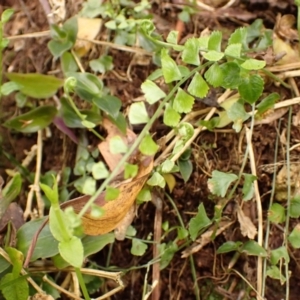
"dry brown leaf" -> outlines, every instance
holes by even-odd
[[[243,236],[246,236],[251,239],[254,239],[257,233],[257,229],[249,217],[245,215],[243,211],[240,207],[241,206],[237,205],[237,214],[238,220],[240,224],[240,229]]]
[[[295,22],[295,17],[291,15],[283,15],[285,16],[278,15],[277,17],[273,35],[273,49],[275,57],[282,57],[278,60],[277,64],[285,64],[298,62],[300,61],[299,52],[298,34],[297,30],[292,28]],[[297,41],[297,43],[293,42]],[[281,56],[285,54],[283,57]]]
[[[104,215],[99,218],[96,218],[91,215],[89,210],[82,218],[84,233],[88,235],[98,235],[108,233],[116,228],[124,218],[133,205],[138,194],[142,188],[153,168],[153,157],[146,157],[139,163],[139,171],[137,175],[133,180],[124,182],[116,186],[119,190],[119,195],[115,200],[109,201],[105,201],[105,192],[101,193],[94,203],[99,206],[104,210]],[[61,205],[62,208],[72,206],[75,212],[79,213],[86,203],[90,198],[90,196],[82,196],[66,202]]]
[[[115,237],[117,240],[121,241],[125,239],[127,228],[128,230],[129,224],[130,226],[135,216],[136,210],[136,205],[132,205],[131,207],[121,222],[118,224],[117,225],[114,231]]]
[[[102,20],[99,18],[90,19],[88,18],[84,18],[78,17],[78,28],[77,39],[85,39],[92,40],[96,37],[100,30],[102,25]],[[92,46],[92,43],[88,41],[78,40],[77,40],[74,46],[74,50],[76,54],[80,57],[81,57],[88,53]]]

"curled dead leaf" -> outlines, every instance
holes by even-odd
[[[243,210],[237,204],[237,214],[238,220],[240,224],[240,229],[243,236],[246,236],[251,239],[254,239],[257,233],[257,230],[255,226],[252,222],[250,218],[244,214]]]
[[[96,218],[92,216],[90,210],[83,216],[82,221],[84,233],[88,235],[98,235],[107,233],[115,229],[124,218],[131,208],[134,203],[136,198],[146,181],[153,168],[153,157],[146,157],[141,162],[139,166],[139,171],[136,177],[130,181],[123,182],[116,186],[119,190],[119,195],[115,200],[109,201],[105,201],[105,192],[101,193],[94,203],[99,206],[104,210],[103,216]],[[77,214],[83,207],[90,198],[90,196],[82,196],[66,202],[61,205],[62,208],[72,206]]]

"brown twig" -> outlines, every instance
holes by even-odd
[[[159,256],[160,255],[159,250],[159,246],[161,238],[162,230],[161,228],[162,224],[162,199],[155,193],[154,193],[152,201],[156,207],[155,219],[154,224],[154,236],[153,255],[153,259],[156,260]],[[160,298],[160,283],[159,285],[160,277],[160,263],[161,262],[157,261],[153,264],[152,273],[152,280],[153,284],[156,280],[157,284],[153,289],[152,294],[152,300],[159,300]]]

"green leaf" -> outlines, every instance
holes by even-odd
[[[222,33],[221,31],[213,31],[210,36],[209,38],[208,45],[208,50],[213,50],[219,52],[221,51]]]
[[[251,104],[255,103],[261,95],[263,91],[264,87],[264,82],[261,76],[254,74],[250,74],[249,77],[243,78],[241,83],[238,88],[238,90],[242,98]]]
[[[133,164],[126,163],[125,165],[124,172],[124,179],[133,178],[137,175],[138,171],[138,166]]]
[[[7,73],[6,76],[8,79],[14,82],[19,85],[19,90],[24,94],[28,96],[33,98],[40,99],[52,97],[56,93],[59,88],[63,86],[63,80],[50,75],[45,75],[37,73],[30,73],[26,74],[16,73]]]
[[[3,124],[5,127],[19,131],[25,133],[32,133],[45,128],[52,122],[57,113],[56,107],[50,106],[40,106],[24,114],[18,116],[7,121]]]
[[[128,151],[128,147],[127,146],[123,140],[120,136],[113,136],[109,141],[109,149],[112,154],[125,153]]]
[[[59,250],[59,252],[64,260],[74,267],[79,268],[81,267],[83,262],[84,256],[83,246],[81,241],[78,237],[74,236],[72,236],[70,240],[60,242],[58,246]]]
[[[242,44],[240,43],[236,44],[231,44],[227,46],[224,52],[226,55],[237,58],[240,58],[241,54]]]
[[[179,113],[175,110],[172,108],[170,104],[166,104],[166,108],[164,112],[163,120],[164,124],[168,126],[173,127],[177,126],[179,122],[181,117]]]
[[[57,183],[55,180],[54,183],[53,188],[52,188],[45,184],[41,183],[40,182],[40,186],[43,191],[50,202],[54,205],[58,205],[59,201],[59,197]]]
[[[292,231],[288,237],[289,242],[290,242],[293,247],[293,248],[298,249],[300,248],[300,224],[297,224]]]
[[[150,178],[147,182],[148,185],[153,186],[158,186],[162,188],[164,188],[166,183],[164,178],[157,172],[154,172]]]
[[[23,253],[14,248],[10,247],[6,247],[5,249],[13,265],[13,269],[12,272],[13,278],[17,278],[19,275],[22,269],[22,268],[24,257]]]
[[[197,72],[193,77],[192,81],[191,82],[188,87],[187,91],[192,95],[196,97],[202,98],[206,96],[209,90],[209,87],[201,75]]]
[[[2,273],[10,267],[12,265],[2,256],[0,256],[0,274]],[[1,288],[1,284],[0,285],[0,290]],[[1,280],[0,282],[1,283]]]
[[[89,65],[94,72],[99,72],[103,74],[107,71],[112,70],[114,66],[113,63],[113,58],[112,56],[104,55],[100,57],[100,58],[89,61]]]
[[[151,81],[155,81],[156,80],[163,76],[162,70],[163,69],[159,68],[157,69],[150,74],[147,78],[147,80]]]
[[[86,127],[82,124],[82,120],[77,114],[71,106],[66,98],[61,98],[60,101],[61,105],[59,113],[63,119],[67,127],[72,128],[84,128]],[[90,122],[93,124],[98,124],[102,121],[101,116],[99,113],[92,110],[79,110],[80,113],[85,116],[85,121]]]
[[[109,186],[106,188],[105,199],[107,201],[112,201],[116,199],[119,195],[120,194],[120,190],[118,188],[114,188],[114,187]]]
[[[116,125],[118,129],[119,129],[121,133],[126,134],[127,124],[127,122],[122,112],[119,112],[117,118],[114,119],[109,116],[108,117],[111,122]]]
[[[194,65],[199,66],[200,64],[199,49],[200,51],[199,40],[196,38],[191,38],[187,40],[184,46],[184,50],[182,52],[182,59],[185,63]]]
[[[8,22],[12,15],[13,15],[14,11],[14,10],[10,8],[5,10],[4,10],[1,15],[1,22],[4,24]]]
[[[74,89],[77,95],[83,99],[91,103],[95,97],[100,99],[103,95],[103,82],[96,76],[90,73],[68,72],[67,71],[66,76],[67,76],[69,81],[73,78],[75,78],[76,82]]]
[[[210,51],[209,51],[205,53],[203,53],[203,57],[209,61],[213,61],[215,62],[220,60],[224,57],[224,53],[215,51],[216,50],[212,50]]]
[[[52,206],[51,206],[49,214],[49,224],[50,230],[53,236],[57,241],[61,242],[65,240],[67,240],[71,237],[73,233],[72,231],[73,231],[69,223],[65,213],[61,209],[57,209]],[[60,228],[64,226],[64,229]]]
[[[58,242],[54,238],[51,232],[48,224],[47,223],[40,233],[32,256],[30,261],[34,261],[40,258],[46,258],[54,256],[58,253],[58,246],[57,248]],[[20,227],[17,233],[17,243],[16,248],[22,252],[25,256],[31,244],[33,238],[35,234],[41,226],[45,221],[46,217],[34,220],[26,223]]]
[[[150,190],[147,188],[143,188],[139,193],[137,197],[137,200],[140,202],[147,202],[151,200],[152,200],[152,196]]]
[[[86,120],[82,120],[84,121],[81,121],[81,125],[82,124],[84,128],[91,129],[96,127],[96,124],[92,122]]]
[[[261,60],[253,59],[252,58],[250,59],[245,60],[245,62],[241,64],[241,67],[247,70],[259,70],[264,68],[266,64],[266,62]]]
[[[84,250],[84,257],[86,257],[96,253],[103,249],[106,245],[113,243],[115,239],[114,234],[115,233],[110,233],[106,234],[97,236],[84,236],[82,240],[82,242]]]
[[[212,85],[214,87],[218,87],[222,85],[223,79],[224,77],[223,72],[219,65],[216,63],[215,63],[205,72],[204,76],[208,83]]]
[[[29,288],[28,283],[25,277],[14,277],[12,273],[7,273],[1,280],[1,285],[5,285],[6,286],[1,289],[2,293],[6,300],[27,300],[29,295]]]
[[[286,214],[285,208],[281,205],[277,203],[273,203],[268,212],[268,218],[270,222],[277,224],[282,223],[284,222],[286,218],[285,214]]]
[[[263,30],[264,30],[263,21],[262,19],[256,19],[251,25],[246,27],[247,31],[247,42],[250,43],[256,39],[256,38],[260,37]]]
[[[175,163],[169,159],[166,159],[163,163],[162,161],[161,167],[161,171],[164,173],[170,173],[174,167],[175,165]]]
[[[177,31],[174,30],[170,31],[166,39],[167,42],[173,44],[177,44],[178,38],[178,36],[179,32]]]
[[[88,195],[94,195],[96,191],[96,183],[95,179],[90,176],[86,176],[82,185],[82,189],[81,190],[83,194]]]
[[[208,180],[208,184],[210,191],[214,194],[218,196],[225,197],[227,190],[232,183],[238,179],[238,176],[234,174],[226,173],[215,170],[212,173],[212,178]]]
[[[253,183],[257,178],[257,177],[251,174],[246,174],[244,173],[243,175],[245,179],[244,182],[242,191],[243,193],[243,200],[246,201],[247,201],[253,198],[254,192],[254,187]]]
[[[250,117],[250,115],[245,111],[245,107],[239,102],[236,102],[232,104],[226,111],[229,118],[231,120],[234,122],[233,128],[234,128],[236,132],[239,132],[240,131],[242,127],[242,123]]]
[[[299,194],[295,195],[291,200],[290,211],[290,216],[293,218],[299,218],[300,216],[300,195]]]
[[[187,182],[191,175],[193,170],[193,165],[191,161],[189,160],[179,160],[178,163],[179,169],[181,174],[184,181],[185,182]]]
[[[187,113],[191,111],[194,103],[194,97],[193,97],[185,92],[183,89],[179,88],[178,89],[178,90],[174,100],[173,101],[173,109],[179,113]]]
[[[290,261],[290,259],[289,254],[286,247],[284,246],[282,246],[276,249],[272,250],[271,249],[271,253],[270,260],[271,264],[276,265],[282,259],[284,259],[288,264]]]
[[[160,264],[160,270],[162,270],[167,267],[172,260],[174,256],[174,255],[178,250],[178,246],[176,243],[176,241],[172,241],[167,244],[167,245],[164,243],[160,244],[159,249],[160,255],[161,253]]]
[[[72,48],[76,40],[78,28],[77,17],[72,17],[64,23],[65,24],[61,27],[55,24],[51,25],[50,29],[52,38],[52,40],[48,43],[48,47],[53,56],[56,58],[60,57],[66,51]]]
[[[179,134],[182,138],[182,140],[186,141],[190,139],[193,136],[194,132],[194,128],[192,124],[188,122],[181,122],[179,126],[178,127],[178,132]]]
[[[231,34],[231,35],[228,41],[228,45],[235,44],[242,44],[243,50],[247,50],[248,49],[247,36],[247,28],[241,27],[237,29]]]
[[[0,94],[6,96],[12,93],[12,92],[19,91],[20,87],[17,83],[10,81],[9,82],[3,83],[0,88]]]
[[[118,117],[119,111],[122,105],[122,103],[120,99],[114,96],[108,95],[101,97],[94,97],[93,100],[92,100],[95,105],[108,114],[115,119],[116,118]]]
[[[169,83],[175,81],[180,80],[182,77],[181,73],[176,63],[168,54],[167,49],[163,48],[161,52],[161,58],[162,70],[164,78],[166,83]]]
[[[271,266],[267,268],[266,275],[273,279],[281,280],[280,281],[281,285],[283,285],[286,281],[286,277],[284,275],[277,266]]]
[[[66,40],[63,42],[58,41],[54,40],[50,40],[47,45],[49,50],[54,57],[56,59],[62,56],[64,53],[72,48],[73,44],[71,41]]]
[[[146,81],[142,83],[141,88],[143,92],[145,95],[146,100],[149,104],[153,104],[166,96],[165,92],[160,89],[155,83],[149,80],[146,80]]]
[[[241,81],[240,74],[240,68],[238,64],[234,62],[228,62],[221,65],[220,68],[222,72],[224,77],[223,78],[222,86],[225,88],[232,89],[236,89],[239,85]]]
[[[267,257],[267,253],[265,249],[256,242],[257,241],[249,240],[251,241],[247,241],[241,248],[241,252],[245,253],[248,255],[256,256]]]
[[[147,244],[146,244],[139,239],[133,238],[132,241],[131,254],[136,256],[140,256],[144,255],[148,247]]]
[[[22,179],[20,173],[16,173],[5,186],[2,191],[2,196],[0,191],[0,221],[3,216],[9,205],[19,194],[21,190],[22,184]]]
[[[221,254],[239,250],[242,244],[242,242],[237,242],[230,241],[223,243],[217,250],[217,254]]]
[[[208,226],[212,223],[210,219],[207,216],[203,203],[201,203],[198,207],[198,211],[197,215],[190,220],[189,225],[189,232],[192,240],[195,241],[200,231]]]
[[[262,100],[261,101],[256,107],[258,111],[256,112],[261,115],[262,114],[268,110],[271,109],[273,109],[276,102],[280,99],[280,95],[277,93],[272,93],[270,94]]]
[[[93,178],[97,180],[102,179],[104,179],[108,177],[109,173],[106,167],[103,162],[100,161],[100,162],[94,164],[92,168],[92,172]]]
[[[132,104],[131,105],[129,111],[129,115],[128,115],[130,123],[133,124],[141,124],[146,123],[149,121],[149,117],[144,102],[136,102]]]
[[[60,58],[61,64],[61,66],[62,70],[65,75],[68,72],[75,72],[78,70],[78,66],[73,56],[70,52],[64,52]]]
[[[155,154],[159,148],[159,146],[155,143],[150,135],[151,134],[147,134],[143,139],[141,142],[139,146],[139,151],[140,149],[141,153],[147,156],[151,156]]]

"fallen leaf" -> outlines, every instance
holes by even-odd
[[[273,34],[273,50],[275,57],[281,58],[277,62],[279,65],[298,62],[300,61],[299,52],[298,31],[292,28],[295,22],[295,17],[291,15],[283,15],[285,16],[277,15],[276,22]]]
[[[88,235],[98,235],[108,233],[116,228],[124,218],[133,205],[138,194],[142,188],[153,168],[153,157],[147,156],[139,163],[139,171],[136,177],[130,181],[122,182],[115,187],[119,189],[120,193],[116,199],[111,201],[105,201],[105,191],[101,193],[94,203],[96,205],[100,206],[105,212],[100,218],[94,218],[89,210],[82,218],[84,233]],[[75,212],[79,213],[86,203],[90,198],[90,196],[86,195],[66,202],[61,205],[62,208],[72,206]]]
[[[79,39],[84,39],[93,40],[97,35],[101,28],[102,22],[103,21],[99,18],[90,19],[88,18],[82,18],[80,17],[77,19],[78,23],[78,27],[77,40],[74,46],[74,50],[76,54],[80,57],[81,57],[88,53],[92,46],[92,43],[88,41],[82,40]]]
[[[241,206],[237,205],[237,214],[238,220],[240,224],[240,229],[243,236],[246,236],[251,239],[254,239],[257,233],[257,229],[249,217],[245,215],[243,211],[240,207]]]

